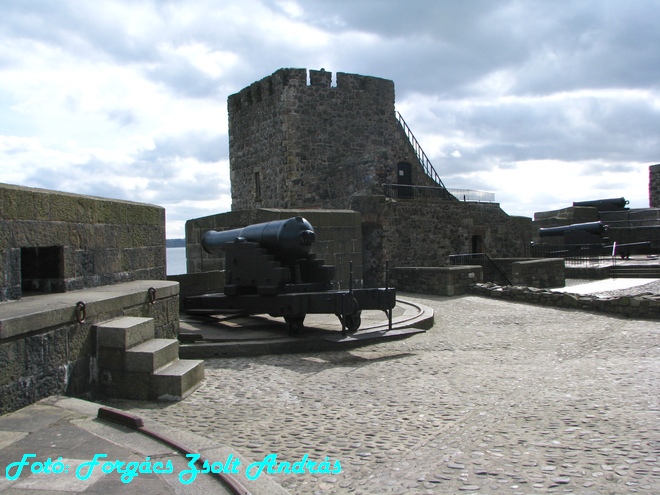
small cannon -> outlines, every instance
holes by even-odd
[[[300,335],[303,329],[303,321],[307,314],[335,314],[341,322],[343,334],[357,331],[361,323],[361,311],[369,308],[386,311],[391,328],[392,310],[396,303],[396,291],[388,287],[386,274],[386,288],[352,289],[352,263],[348,290],[332,290],[334,267],[317,258],[311,251],[316,235],[311,224],[301,216],[287,219],[252,225],[239,229],[218,232],[209,230],[202,236],[202,247],[211,255],[223,250],[225,254],[225,285],[223,294],[208,294],[185,298],[184,310],[190,313],[217,314],[231,312],[247,314],[267,314],[284,317],[291,335]]]
[[[601,236],[604,235],[608,228],[606,225],[599,221],[597,222],[591,222],[567,225],[563,226],[544,228],[539,228],[539,236],[544,237],[561,236],[567,234],[567,233],[578,232]]]
[[[613,198],[607,199],[593,200],[578,202],[573,202],[573,207],[593,207],[597,208],[599,212],[602,211],[614,211],[618,210],[623,209],[629,204],[629,201],[622,197],[620,198]]]
[[[579,256],[598,255],[601,251],[607,238],[606,235],[608,230],[608,226],[597,220],[597,222],[592,222],[582,223],[553,227],[539,229],[539,238],[546,238],[553,237],[557,240],[548,243],[535,245],[535,249],[541,252],[543,256],[558,256],[562,257],[571,256]],[[562,246],[560,250],[556,250],[558,246]]]

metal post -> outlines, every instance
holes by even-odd
[[[387,297],[389,286],[389,260],[386,260],[385,267],[385,291],[386,297]],[[387,310],[386,311],[388,318],[388,330],[392,331],[392,314],[393,308]]]

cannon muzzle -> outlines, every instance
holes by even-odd
[[[281,258],[290,259],[304,258],[309,254],[315,239],[315,233],[311,224],[302,217],[294,217],[286,220],[280,220],[251,225],[243,228],[224,231],[207,231],[202,238],[202,246],[206,252],[213,254],[223,249],[226,244],[237,242],[255,242],[259,244]]]
[[[574,224],[563,226],[544,228],[539,228],[539,237],[561,236],[569,232],[582,232],[602,236],[608,228],[606,225],[599,221],[597,222],[593,222]]]

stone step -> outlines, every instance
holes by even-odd
[[[179,360],[179,340],[155,338],[154,323],[153,318],[121,317],[96,326],[98,347],[99,388],[102,392],[112,397],[139,400],[180,400],[196,389],[204,378],[203,360]]]
[[[204,367],[203,360],[182,360],[179,359],[166,366],[156,371],[152,376],[150,391],[150,399],[155,400],[167,400],[176,401],[184,398],[198,388],[204,377]]]
[[[99,348],[103,347],[127,350],[146,341],[154,338],[155,334],[154,320],[152,318],[132,317],[122,317],[102,323],[96,325],[97,337],[97,341]]]
[[[175,339],[162,339],[158,338],[144,342],[126,351],[124,368],[126,371],[145,372],[151,373],[178,359],[179,353],[179,342]]]

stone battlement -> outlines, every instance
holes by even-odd
[[[330,91],[348,93],[357,91],[371,93],[380,97],[386,97],[388,102],[394,103],[394,85],[393,81],[376,77],[338,72],[336,76],[336,86],[332,85],[332,72],[322,70],[314,70],[287,68],[283,68],[243,89],[239,92],[228,97],[228,105],[231,112],[237,112],[244,108],[260,103],[274,96],[281,95],[287,90],[299,91],[305,89],[316,91],[325,89]]]

